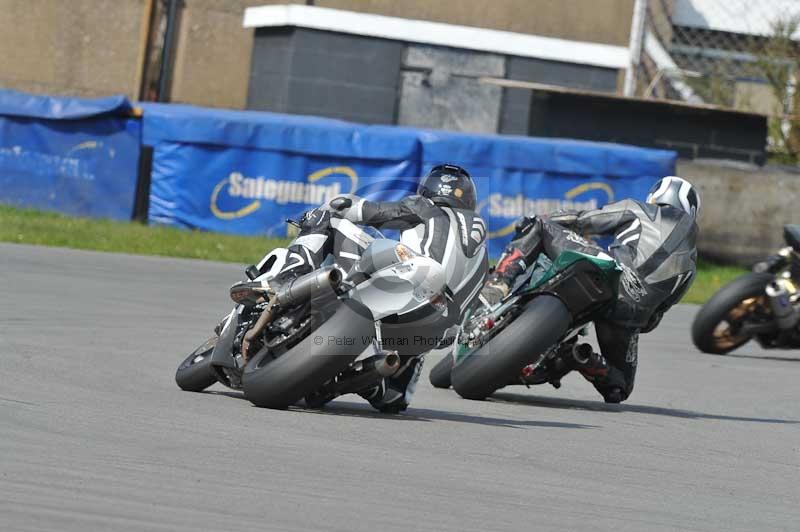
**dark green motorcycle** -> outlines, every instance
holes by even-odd
[[[516,282],[509,295],[493,307],[480,306],[464,318],[450,354],[440,364],[451,365],[450,380],[457,393],[467,399],[484,399],[499,389],[512,384],[528,385],[550,383],[558,388],[560,376],[536,369],[547,368],[547,362],[556,359],[567,349],[576,349],[578,336],[586,333],[586,325],[605,312],[616,299],[621,270],[613,258],[605,254],[593,256],[573,251],[564,251],[552,262],[543,254]],[[439,379],[438,385],[446,384],[443,379]]]

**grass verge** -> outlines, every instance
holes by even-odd
[[[701,304],[706,301],[723,286],[748,271],[743,268],[735,266],[722,266],[700,260],[698,265],[696,278],[689,290],[682,300],[681,303],[692,303]]]
[[[59,214],[26,209],[21,209],[0,205],[0,241],[112,252],[122,252],[134,254],[190,258],[250,264],[260,259],[268,250],[286,243],[284,239],[271,239],[264,237],[249,237],[197,231],[191,231],[161,226],[147,226],[137,223],[71,217]]]
[[[263,237],[247,237],[196,231],[191,231],[159,226],[146,226],[136,223],[70,217],[54,213],[23,209],[0,205],[0,241],[112,252],[191,258],[249,264],[260,259],[268,250],[286,243],[284,239],[271,239]],[[687,303],[703,303],[720,288],[746,271],[740,267],[722,266],[700,261],[695,281],[682,302]]]

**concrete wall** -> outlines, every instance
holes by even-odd
[[[244,8],[255,5],[263,5],[263,1],[253,0],[183,0],[184,6],[180,11],[177,42],[170,96],[171,101],[216,107],[244,108],[247,101],[247,92],[254,31],[242,27]]]
[[[262,29],[256,30],[252,55],[247,105],[247,109],[258,110],[266,110],[276,112],[290,112],[291,106],[289,100],[290,95],[288,89],[292,66],[294,28],[282,28],[278,29]]]
[[[495,29],[575,40],[627,46],[634,0],[468,0],[448,1],[412,0],[314,0],[314,6],[391,16]],[[454,66],[445,65],[443,61],[435,61],[436,72],[430,77],[412,69],[404,70],[401,83],[405,96],[400,100],[400,124],[449,128],[462,131],[524,133],[527,128],[530,91],[510,88],[502,92],[504,113],[502,117],[472,117],[467,113],[460,113],[456,95],[489,106],[480,110],[479,115],[494,115],[501,105],[493,102],[500,93],[498,88],[480,85],[474,80],[449,76],[450,72],[457,72],[465,65],[457,52],[453,52]],[[563,64],[522,58],[509,58],[506,77],[518,80],[531,81],[613,92],[619,88],[622,78],[616,70]],[[304,4],[303,0],[261,0],[251,4],[258,5],[293,3]],[[427,84],[432,80],[439,84],[440,94],[433,94]],[[250,108],[269,108],[252,104],[261,97],[250,95]],[[445,109],[458,113],[447,120]],[[490,75],[497,69],[489,68],[479,74]],[[410,105],[413,100],[421,106],[416,112]],[[481,54],[473,54],[480,63]],[[256,72],[260,67],[254,66],[250,72]]]
[[[429,46],[408,45],[405,50],[402,68],[398,124],[409,126],[434,128],[473,133],[497,133],[501,107],[502,88],[496,86],[479,83],[475,76],[505,77],[505,56]]]
[[[248,103],[249,109],[314,115],[351,120],[366,123],[392,124],[396,121],[398,84],[403,44],[395,41],[303,29],[285,28],[265,28],[257,31],[253,56]]]
[[[691,161],[679,160],[677,174],[693,182],[700,192],[702,205],[698,246],[701,256],[729,263],[750,265],[785,245],[782,238],[782,226],[787,223],[800,223],[800,210],[797,205],[797,200],[800,196],[800,170],[766,166],[760,167],[732,162],[697,160]]]
[[[145,0],[0,0],[0,47],[5,53],[0,54],[0,86],[32,92],[93,97],[122,93],[134,98],[138,97],[141,64],[140,49]],[[246,104],[253,36],[253,31],[241,28],[245,7],[264,4],[259,0],[183,0],[179,21],[170,98],[174,101],[221,107],[243,108]]]
[[[136,96],[138,92],[139,68],[139,46],[144,0],[0,0],[0,86],[29,92],[84,96],[90,97],[118,93]]]
[[[121,93],[138,97],[141,64],[140,47],[145,0],[0,0],[0,50],[14,52],[0,54],[0,86],[39,93],[96,96]],[[465,0],[457,1],[403,0],[315,0],[317,6],[442,22],[618,45],[627,45],[633,0]],[[250,6],[287,3],[304,4],[305,0],[182,0],[170,99],[174,101],[212,106],[242,108],[246,105],[254,31],[242,29],[243,10]]]
[[[247,109],[318,115],[368,123],[396,124],[477,133],[527,134],[531,110],[531,91],[526,89],[507,89],[478,81],[481,76],[519,80],[614,92],[618,81],[617,71],[613,69],[431,46],[299,28],[259,28],[256,32],[251,65]]]

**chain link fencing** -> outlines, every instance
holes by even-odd
[[[769,149],[772,161],[795,164],[800,160],[800,90],[796,89],[800,72],[800,0],[647,0],[641,59],[636,69],[636,92],[639,97],[682,101],[695,104],[707,104],[767,115],[770,119]]]

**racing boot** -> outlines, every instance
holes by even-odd
[[[504,252],[494,271],[488,280],[481,292],[481,297],[485,304],[489,306],[494,306],[509,294],[511,285],[516,277],[525,271],[526,266],[523,258],[523,254],[521,250],[517,248],[509,247]]]
[[[482,290],[480,296],[484,303],[488,306],[493,307],[509,294],[510,287],[501,277],[492,275]]]
[[[423,357],[411,357],[394,375],[383,379],[379,385],[358,394],[365,399],[377,410],[383,413],[397,414],[406,410],[410,403],[420,376],[423,363]]]
[[[556,356],[546,360],[539,364],[528,366],[522,370],[521,383],[528,385],[548,383],[557,389],[561,387],[561,379],[572,371],[577,371],[600,391],[607,403],[618,403],[624,401],[627,396],[619,386],[608,386],[608,378],[610,367],[602,355],[594,352],[591,346],[587,343],[579,344],[573,342],[563,345]]]

